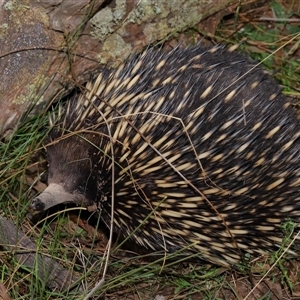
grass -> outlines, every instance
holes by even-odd
[[[75,208],[61,211],[38,226],[34,226],[26,219],[28,203],[37,192],[41,191],[42,187],[37,186],[46,171],[45,154],[42,148],[42,142],[48,131],[48,116],[46,111],[21,124],[10,140],[0,144],[0,206],[1,214],[15,223],[38,245],[37,251],[53,258],[69,270],[73,270],[83,287],[82,291],[75,285],[74,289],[61,292],[49,289],[44,282],[38,279],[36,266],[28,271],[22,266],[11,252],[0,252],[1,272],[1,280],[12,299],[83,299],[86,294],[101,278],[105,260],[103,256],[105,245],[98,231],[86,222],[87,218],[84,211],[80,212]],[[266,274],[269,281],[274,284],[271,289],[263,290],[259,295],[260,299],[270,299],[270,291],[276,292],[276,281],[283,287],[287,295],[297,290],[299,264],[281,257],[282,249],[278,252],[269,258],[239,266],[239,272],[224,269],[208,265],[185,262],[174,264],[167,260],[165,264],[160,260],[150,263],[140,256],[113,254],[110,260],[106,281],[98,293],[100,299],[123,299],[157,299],[158,295],[169,295],[169,299],[244,299],[253,285]],[[231,17],[222,21],[216,33],[215,40],[235,44],[245,39],[239,49],[259,61],[263,61],[264,67],[270,70],[275,78],[283,85],[285,94],[299,97],[300,70],[298,24],[294,24],[287,21],[259,21],[250,17],[255,13],[236,11]],[[276,18],[287,19],[293,14],[277,2],[271,1],[270,6],[266,6],[266,10],[272,9]],[[276,262],[276,268],[270,268]],[[244,290],[237,287],[244,285]]]
[[[274,77],[283,85],[285,93],[292,96],[299,97],[299,82],[300,78],[299,57],[299,22],[295,23],[288,21],[299,14],[300,8],[298,3],[298,11],[288,10],[277,1],[270,1],[271,3],[265,7],[265,10],[260,12],[260,18],[256,16],[255,11],[244,12],[240,15],[236,13],[234,18],[231,18],[222,22],[215,35],[223,37],[221,40],[231,44],[238,44],[242,41],[239,49],[250,56],[257,61],[261,61],[264,67],[272,72]],[[271,10],[273,13],[272,18],[268,18]]]

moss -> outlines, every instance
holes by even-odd
[[[43,102],[43,96],[41,96],[37,101],[37,93],[36,93],[39,88],[39,86],[41,83],[42,82],[46,82],[47,80],[46,76],[40,75],[38,78],[31,83],[23,87],[23,92],[18,95],[12,102],[12,103],[20,105],[26,103],[30,103],[34,101],[35,101],[35,105],[39,104],[39,103]]]
[[[6,23],[4,23],[0,25],[0,38],[3,38],[7,32],[9,28],[9,25]]]
[[[126,1],[124,0],[117,0],[116,3],[116,7],[114,8],[107,7],[98,12],[91,20],[91,23],[94,29],[91,33],[91,35],[97,38],[101,41],[103,41],[112,33],[113,33],[116,25],[119,25],[123,18],[125,13]]]
[[[103,45],[103,51],[101,54],[99,61],[104,64],[111,58],[112,58],[112,53],[111,53],[113,50],[114,61],[112,65],[116,66],[121,62],[117,59],[125,56],[125,57],[129,56],[130,53],[132,53],[132,47],[124,41],[124,40],[120,35],[116,34],[114,34],[114,35],[107,38]]]
[[[178,32],[189,26],[196,24],[201,20],[202,15],[200,12],[200,7],[199,0],[188,0],[183,3],[182,0],[176,0],[172,1],[166,0],[159,1],[147,0],[140,1],[133,8],[124,0],[117,0],[114,7],[107,7],[98,12],[91,20],[93,28],[91,35],[103,42],[103,47],[99,61],[106,64],[109,59],[115,58],[114,65],[117,65],[119,60],[124,60],[132,50],[131,38],[127,43],[128,33],[130,34],[130,26],[134,26],[133,31],[136,35],[136,29],[143,37],[142,44],[149,44],[161,40],[165,37]],[[137,29],[135,26],[142,25]]]

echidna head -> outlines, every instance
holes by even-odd
[[[101,194],[101,186],[98,191],[100,181],[104,187],[106,181],[101,176],[101,172],[98,168],[99,158],[99,154],[91,144],[89,137],[85,136],[74,136],[61,139],[56,143],[47,147],[47,154],[49,166],[48,171],[48,186],[43,193],[34,199],[31,204],[31,209],[38,214],[42,213],[51,207],[63,203],[72,203],[86,207],[93,204],[97,199],[101,201],[103,198]]]

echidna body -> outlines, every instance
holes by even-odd
[[[277,248],[281,243],[281,226],[288,217],[298,223],[300,215],[300,126],[287,98],[282,95],[277,83],[264,72],[243,56],[219,46],[209,49],[197,46],[186,49],[177,48],[169,53],[149,50],[133,58],[115,70],[104,70],[95,82],[87,84],[87,91],[70,100],[63,115],[50,134],[51,143],[47,147],[49,166],[48,189],[32,202],[32,208],[40,212],[57,203],[72,202],[86,206],[95,204],[102,210],[101,219],[109,227],[112,195],[115,207],[114,230],[125,238],[130,235],[130,239],[147,252],[172,252],[187,247],[185,253],[195,253],[216,264],[229,265],[238,263],[245,253],[256,255]],[[112,184],[112,172],[115,180]]]

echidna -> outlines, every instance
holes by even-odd
[[[49,169],[48,188],[33,201],[31,206],[36,212],[44,211],[55,204],[69,202],[85,206],[95,205],[100,209],[103,222],[109,227],[112,196],[114,198],[115,211],[114,228],[124,239],[130,235],[135,244],[150,253],[157,251],[170,253],[187,246],[186,253],[199,253],[204,259],[220,265],[232,265],[240,261],[244,254],[256,255],[278,248],[282,242],[281,225],[288,218],[297,222],[300,216],[300,126],[288,98],[282,95],[278,84],[252,62],[240,54],[220,46],[204,48],[199,45],[185,49],[177,48],[170,52],[148,50],[130,59],[115,70],[105,69],[94,82],[87,84],[85,92],[70,99],[61,118],[56,124],[49,135],[51,142],[47,146]]]

